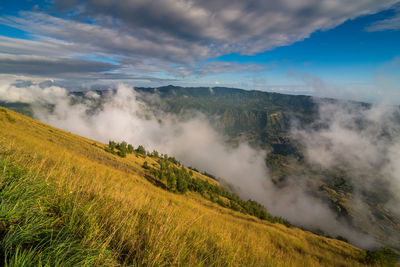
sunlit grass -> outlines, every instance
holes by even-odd
[[[364,252],[347,243],[315,235],[296,228],[288,228],[279,224],[274,224],[224,208],[202,198],[196,193],[177,195],[156,187],[143,178],[145,170],[141,167],[145,159],[150,164],[157,164],[151,159],[129,155],[124,159],[104,151],[100,143],[59,130],[2,108],[0,119],[1,235],[2,258],[8,266],[40,265],[47,266],[97,265],[114,266],[121,265],[168,266],[172,265],[191,266],[363,266]]]

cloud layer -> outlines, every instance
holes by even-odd
[[[369,0],[348,2],[343,0],[332,1],[328,0],[320,1],[309,0],[305,1],[288,0],[282,1],[242,1],[238,0],[230,1],[226,0],[218,1],[207,0],[197,1],[186,1],[162,0],[154,1],[150,4],[146,1],[108,1],[100,0],[78,1],[73,2],[60,0],[59,4],[61,8],[72,9],[78,4],[81,8],[78,17],[96,18],[101,25],[108,25],[118,23],[125,31],[147,40],[152,40],[156,42],[167,43],[171,40],[175,45],[178,41],[184,44],[198,44],[203,53],[199,53],[195,56],[226,53],[252,54],[270,49],[278,46],[287,45],[305,38],[315,31],[320,29],[325,30],[341,24],[346,20],[362,15],[374,13],[393,4],[398,1],[385,1],[385,3]]]
[[[400,144],[400,110],[399,106],[381,105],[370,105],[345,101],[341,102],[335,102],[324,100],[319,100],[319,119],[315,121],[313,126],[306,129],[294,129],[292,134],[304,146],[306,160],[317,170],[344,170],[348,185],[352,187],[351,198],[351,208],[354,215],[354,221],[356,225],[386,239],[385,241],[398,248],[400,235],[398,224],[400,220],[400,168],[400,155],[398,151]],[[380,216],[374,215],[378,209]],[[383,220],[382,214],[385,214],[385,220]]]
[[[256,64],[215,62],[216,67],[209,71],[212,66],[202,61],[231,53],[251,55],[278,47],[288,45],[306,38],[315,31],[331,29],[347,20],[363,15],[376,13],[395,4],[399,0],[389,0],[384,2],[372,0],[360,0],[349,2],[344,0],[302,1],[292,0],[278,1],[248,1],[234,0],[206,1],[173,0],[141,1],[105,0],[69,1],[57,0],[47,13],[35,11],[22,11],[17,15],[6,15],[0,18],[0,23],[24,31],[30,36],[30,40],[5,37],[0,37],[0,52],[20,55],[47,56],[55,57],[63,64],[59,57],[68,58],[107,59],[107,63],[118,65],[124,74],[163,73],[181,77],[193,75],[198,76],[229,72],[237,72],[250,69],[266,69],[270,67]],[[23,74],[30,74],[35,66],[32,62],[25,62],[27,72]],[[5,74],[7,69],[0,66],[0,72]],[[231,63],[232,67],[220,67]],[[71,63],[65,59],[66,66]]]
[[[54,58],[42,56],[31,56],[0,54],[0,68],[4,73],[11,74],[45,75],[57,76],[60,75],[66,77],[71,74],[78,74],[85,71],[87,74],[94,73],[99,73],[112,70],[116,68],[116,66],[112,64],[90,60],[66,58]]]

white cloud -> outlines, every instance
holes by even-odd
[[[380,105],[367,105],[359,103],[318,100],[319,108],[319,117],[312,126],[305,129],[294,129],[292,134],[305,148],[305,157],[310,165],[320,170],[344,170],[347,182],[353,189],[349,198],[355,224],[383,240],[393,246],[398,246],[399,234],[398,223],[400,219],[400,211],[399,207],[400,199],[400,155],[398,151],[400,144],[400,107]],[[374,215],[371,221],[371,216],[377,208],[382,209],[378,212],[389,214],[387,219]],[[390,219],[394,224],[387,223]]]
[[[365,28],[366,31],[371,32],[380,31],[384,31],[388,30],[395,31],[400,30],[400,8],[399,6],[395,8],[395,14],[390,18],[376,21],[369,26]]]
[[[0,51],[4,53],[52,56],[75,57],[89,55],[99,57],[112,58],[121,64],[121,69],[129,69],[137,72],[149,70],[172,73],[180,76],[213,74],[217,69],[224,72],[231,71],[232,64],[225,68],[221,62],[215,66],[209,64],[199,64],[200,60],[217,57],[224,54],[235,53],[247,55],[265,51],[279,46],[288,45],[306,38],[315,31],[329,29],[360,15],[375,13],[391,6],[400,0],[379,1],[371,0],[359,0],[349,2],[345,0],[327,0],[319,1],[313,0],[299,1],[295,0],[275,1],[210,0],[194,1],[156,0],[151,4],[147,1],[97,0],[73,2],[60,0],[55,2],[59,9],[54,9],[51,15],[38,12],[22,12],[17,16],[2,16],[0,23],[26,31],[34,40],[0,37]],[[238,72],[242,68],[248,69],[249,65],[242,64],[234,66]],[[57,13],[57,10],[72,11]],[[252,68],[257,67],[254,63]]]

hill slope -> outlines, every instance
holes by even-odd
[[[152,94],[157,93],[162,101],[155,103],[165,111],[177,114],[183,114],[189,110],[194,110],[199,111],[206,115],[211,119],[217,118],[213,123],[231,137],[235,139],[239,135],[244,135],[248,141],[263,146],[273,143],[279,143],[282,136],[287,136],[290,129],[290,120],[296,118],[302,125],[306,125],[314,120],[317,115],[318,109],[311,96],[291,95],[259,91],[250,91],[234,88],[216,87],[212,88],[196,87],[182,87],[170,85],[158,88],[134,88],[138,91]]]
[[[192,265],[292,266],[336,266],[345,265],[360,266],[365,264],[365,252],[344,242],[315,235],[296,228],[289,228],[281,224],[271,223],[218,206],[195,193],[175,194],[155,186],[143,177],[146,172],[142,167],[144,159],[133,155],[122,158],[106,152],[99,143],[62,131],[1,107],[0,116],[1,212],[1,251],[10,266],[19,266],[23,263],[58,264],[67,266],[72,264],[129,265]]]
[[[160,96],[155,102],[152,97],[143,98],[147,103],[170,113],[177,114],[182,117],[189,116],[198,111],[206,115],[216,128],[229,137],[230,142],[234,145],[244,140],[256,147],[270,151],[265,160],[273,182],[279,188],[291,188],[297,183],[306,188],[308,194],[319,198],[332,211],[357,231],[367,233],[382,244],[400,250],[400,218],[396,209],[386,208],[393,199],[397,199],[397,193],[387,181],[394,182],[399,174],[382,171],[395,160],[388,153],[400,137],[400,107],[379,107],[366,103],[324,98],[314,98],[310,96],[293,95],[219,87],[211,88],[188,88],[173,86],[154,88],[136,88],[136,90]],[[372,155],[371,151],[380,151],[379,156],[369,161],[361,154],[365,148],[372,148],[367,154]],[[317,151],[326,155],[310,157],[310,151]],[[357,140],[363,140],[367,143],[357,147]],[[356,136],[356,140],[350,140],[351,135]],[[336,149],[339,155],[333,155]],[[360,167],[360,163],[369,163]]]

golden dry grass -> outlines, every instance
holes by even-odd
[[[347,243],[323,237],[295,228],[288,228],[280,224],[274,224],[221,207],[204,199],[196,193],[180,195],[166,191],[154,186],[143,177],[145,170],[141,167],[145,159],[151,165],[158,165],[150,158],[143,158],[132,155],[122,158],[105,152],[101,143],[60,130],[6,109],[0,107],[0,156],[24,166],[50,183],[55,184],[60,201],[69,198],[78,207],[84,207],[86,216],[82,233],[83,242],[89,245],[98,243],[105,251],[112,251],[112,262],[98,260],[99,264],[116,265],[129,265],[164,266],[168,265],[191,266],[364,266],[363,259],[365,252]]]

